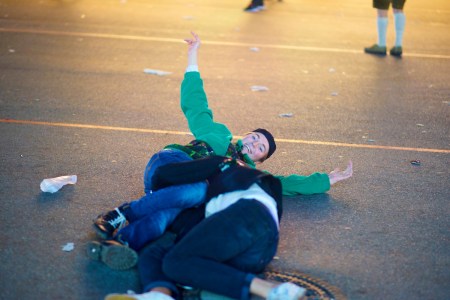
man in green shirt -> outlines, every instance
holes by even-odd
[[[224,124],[214,121],[213,114],[209,106],[198,68],[198,49],[201,42],[197,34],[192,33],[193,38],[184,40],[188,43],[188,65],[181,87],[181,107],[195,140],[187,145],[171,144],[151,157],[144,174],[145,196],[137,200],[122,205],[114,210],[98,216],[94,223],[94,228],[100,237],[106,239],[113,238],[134,249],[138,250],[148,242],[160,236],[166,228],[183,209],[199,205],[205,200],[206,183],[202,182],[173,186],[152,192],[151,187],[153,174],[158,167],[165,164],[186,161],[212,155],[218,155],[240,160],[252,167],[261,163],[272,155],[277,147],[272,135],[266,130],[260,128],[246,134],[242,140],[232,143],[233,136],[230,131]],[[352,166],[351,161],[346,170],[342,171],[336,170],[328,174],[324,173],[315,173],[309,176],[305,176],[294,174],[287,176],[276,176],[281,182],[283,195],[314,194],[327,192],[331,185],[352,176]],[[97,260],[110,261],[97,255],[106,244],[98,244],[93,249]],[[114,268],[125,268],[128,266],[116,266],[109,264]],[[127,221],[128,225],[124,226]]]

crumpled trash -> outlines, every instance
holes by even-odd
[[[66,252],[70,252],[70,251],[74,250],[74,243],[72,242],[70,242],[68,243],[62,247],[62,250]]]
[[[253,52],[258,52],[261,50],[257,47],[253,47],[249,49]]]
[[[411,160],[410,162],[412,165],[419,166],[421,165],[421,162],[418,160]]]
[[[285,118],[293,117],[293,113],[283,113],[278,115],[281,117],[287,117]]]
[[[146,68],[145,70],[144,68],[144,73],[153,75],[164,76],[169,75],[172,73],[170,72],[160,70],[150,69]]]
[[[338,92],[333,92],[332,91],[331,96],[338,96]]]
[[[41,182],[40,187],[41,191],[44,192],[54,193],[58,191],[64,186],[68,184],[76,184],[77,180],[77,175],[69,175],[65,176],[62,176],[53,178],[49,178],[45,179]]]
[[[251,86],[251,90],[254,91],[268,91],[269,89],[267,87],[263,86],[259,86],[255,85],[256,86]]]

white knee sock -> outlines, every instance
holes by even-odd
[[[388,23],[388,18],[384,17],[377,17],[377,21],[378,39],[378,45],[382,47],[386,47],[386,38]]]
[[[405,17],[404,13],[395,13],[394,16],[395,25],[396,37],[395,42],[395,46],[402,46],[403,35],[405,27]]]

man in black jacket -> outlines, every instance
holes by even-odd
[[[268,299],[298,300],[304,295],[305,289],[288,282],[277,284],[258,278],[256,274],[261,273],[273,258],[277,249],[279,235],[279,223],[282,213],[281,181],[271,175],[248,167],[238,161],[216,156],[198,160],[168,165],[160,168],[155,174],[154,189],[163,188],[168,185],[188,183],[208,179],[207,204],[186,211],[179,215],[166,234],[143,249],[139,257],[139,271],[144,293],[137,295],[126,295],[112,294],[104,298],[109,300],[128,299],[167,300],[177,298],[179,292],[175,283],[198,288],[237,299],[249,299],[252,294]]]

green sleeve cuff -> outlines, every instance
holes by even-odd
[[[281,181],[283,194],[285,196],[292,196],[301,194],[304,195],[318,194],[327,192],[330,188],[330,183],[328,174],[324,173],[317,173],[312,174],[308,176],[297,175],[295,174],[287,176],[275,176]]]

